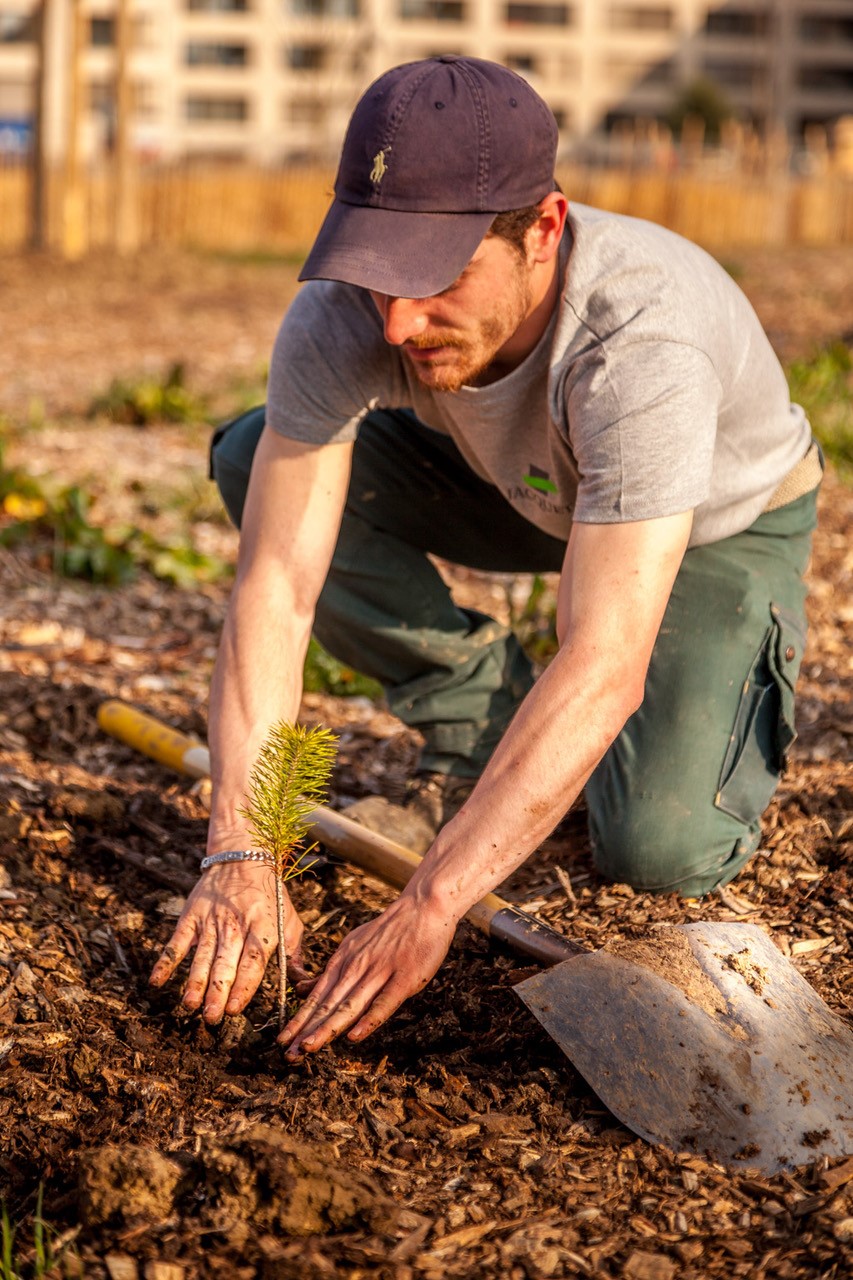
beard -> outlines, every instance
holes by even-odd
[[[445,330],[424,333],[406,343],[403,349],[409,366],[420,383],[438,392],[457,392],[464,386],[482,385],[501,376],[501,363],[495,357],[516,332],[528,314],[531,304],[531,288],[525,266],[520,262],[500,302],[489,315],[480,318],[465,331]],[[418,357],[412,351],[435,353]]]

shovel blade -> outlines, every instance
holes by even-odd
[[[656,929],[653,944],[664,953],[686,939],[697,967],[695,983],[678,986],[643,964],[605,950],[570,959],[517,985],[515,989],[617,1119],[647,1141],[709,1158],[730,1167],[773,1173],[828,1156],[853,1154],[853,1030],[826,1005],[761,929],[753,925],[708,922]]]

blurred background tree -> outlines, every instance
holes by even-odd
[[[705,140],[710,143],[719,142],[722,125],[736,114],[722,89],[710,79],[700,77],[687,84],[680,92],[666,118],[666,122],[677,136],[681,135],[686,120],[695,120],[703,122]]]

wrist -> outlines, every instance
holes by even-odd
[[[416,905],[419,915],[431,916],[443,923],[452,923],[454,928],[463,917],[471,904],[465,902],[458,888],[455,893],[442,885],[439,878],[428,873],[422,874],[421,867],[415,874],[401,893],[401,897],[411,898]]]
[[[210,817],[206,845],[206,854],[210,855],[225,850],[234,850],[257,848],[257,838],[246,819],[233,814],[226,818],[217,814]]]

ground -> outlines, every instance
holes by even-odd
[[[117,589],[54,578],[38,547],[0,551],[0,1024],[0,1185],[22,1260],[32,1256],[31,1218],[41,1186],[43,1216],[64,1243],[68,1273],[112,1280],[193,1277],[549,1277],[843,1277],[853,1267],[853,1160],[816,1158],[792,1172],[767,1177],[647,1145],[614,1119],[512,992],[512,983],[534,970],[463,925],[436,980],[363,1045],[338,1044],[303,1065],[289,1068],[274,1045],[274,975],[243,1015],[213,1029],[180,1011],[175,987],[156,994],[145,981],[193,878],[205,831],[204,791],[100,733],[95,710],[106,697],[119,697],[203,736],[206,689],[227,594],[227,580],[176,589],[145,574]],[[113,377],[161,376],[176,361],[215,416],[252,397],[295,277],[291,266],[156,254],[128,262],[104,257],[71,267],[31,256],[0,261],[6,319],[0,360],[7,463],[84,484],[97,498],[93,518],[138,520],[163,540],[189,528],[197,546],[228,559],[236,545],[204,480],[205,431],[198,425],[136,427],[85,416]],[[810,584],[811,634],[800,686],[799,739],[783,784],[767,816],[762,850],[729,890],[700,903],[648,896],[602,882],[592,868],[580,810],[502,890],[566,934],[595,947],[665,922],[741,920],[760,924],[841,1019],[853,1024],[853,796],[850,640],[853,514],[849,491],[831,474],[824,488]],[[853,331],[850,250],[726,256],[786,360]],[[312,693],[303,716],[342,735],[332,801],[337,806],[403,779],[417,745],[377,703]],[[341,864],[295,883],[294,895],[307,927],[307,958],[319,967],[346,931],[388,902],[390,891]],[[504,613],[531,585],[454,573],[459,595]]]

